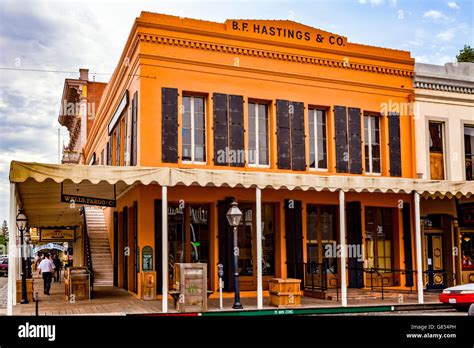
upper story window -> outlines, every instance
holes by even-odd
[[[429,135],[430,169],[430,178],[434,180],[442,180],[445,178],[444,173],[444,134],[444,124],[440,122],[429,122]]]
[[[381,162],[380,139],[380,119],[378,116],[368,115],[364,115],[364,139],[365,145],[364,149],[365,155],[365,172],[371,174],[381,174]]]
[[[183,96],[183,102],[184,110],[182,118],[182,162],[202,163],[206,163],[206,130],[205,101],[205,97],[197,96]]]
[[[310,169],[323,170],[327,170],[328,166],[327,153],[327,123],[326,110],[316,109],[309,108],[309,141]]]
[[[248,161],[249,165],[258,166],[269,166],[269,128],[268,109],[268,105],[254,102],[249,102],[248,117]]]
[[[466,180],[474,180],[474,125],[470,125],[468,126],[464,126],[464,142],[465,162],[465,166]]]

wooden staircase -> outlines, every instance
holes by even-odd
[[[90,248],[92,259],[92,264],[94,280],[94,287],[101,286],[113,286],[113,272],[112,257],[108,237],[104,214],[102,208],[87,206],[84,207],[87,230],[89,238]]]

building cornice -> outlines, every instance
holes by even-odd
[[[157,44],[212,51],[237,55],[251,56],[253,57],[287,61],[296,63],[317,65],[345,69],[362,71],[388,75],[392,75],[410,77],[414,77],[414,71],[410,70],[369,64],[365,63],[347,61],[299,54],[286,52],[280,52],[257,48],[239,46],[235,45],[220,43],[201,41],[196,40],[166,36],[143,33],[137,33],[139,41]]]
[[[474,94],[474,86],[467,86],[463,84],[456,84],[456,81],[449,81],[447,80],[442,82],[430,81],[416,81],[415,79],[414,86],[416,88],[434,90],[447,92],[458,93],[470,94]]]

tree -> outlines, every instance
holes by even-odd
[[[2,226],[1,225],[1,230],[0,235],[3,236],[4,240],[7,241],[9,240],[9,235],[8,226],[6,220],[4,220]]]
[[[472,48],[468,45],[465,45],[463,49],[459,51],[459,53],[456,57],[458,62],[467,62],[474,63],[474,48]]]

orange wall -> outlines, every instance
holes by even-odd
[[[246,126],[248,99],[257,99],[269,102],[271,169],[240,168],[236,170],[281,171],[276,168],[276,112],[274,103],[277,98],[305,102],[306,113],[309,105],[315,105],[331,108],[328,117],[328,140],[329,174],[335,174],[333,106],[359,107],[361,111],[380,112],[384,103],[408,103],[413,92],[412,81],[414,59],[406,52],[348,43],[344,48],[314,47],[300,44],[290,45],[284,40],[264,40],[260,37],[244,37],[228,31],[224,24],[186,19],[170,16],[142,13],[133,27],[118,66],[104,93],[99,112],[86,147],[86,160],[95,152],[100,153],[108,141],[106,128],[125,90],[129,90],[130,100],[136,90],[139,94],[138,110],[138,164],[145,166],[177,166],[187,168],[203,167],[189,164],[169,164],[161,162],[161,87],[179,88],[179,106],[184,92],[195,92],[207,95],[206,113],[207,129],[207,168],[230,169],[222,166],[213,167],[212,92],[243,95],[245,99],[244,117]],[[413,124],[411,115],[401,115],[401,129],[402,177],[415,177]],[[388,123],[385,115],[381,123],[382,175],[389,176],[388,133]],[[288,22],[281,25],[299,29],[298,23]],[[178,151],[181,156],[181,132],[178,132]],[[306,154],[309,163],[309,139],[307,135]],[[271,58],[271,54],[280,55],[281,59]],[[341,63],[350,63],[350,69]],[[181,114],[177,122],[181,125]],[[309,126],[306,121],[306,135]]]

